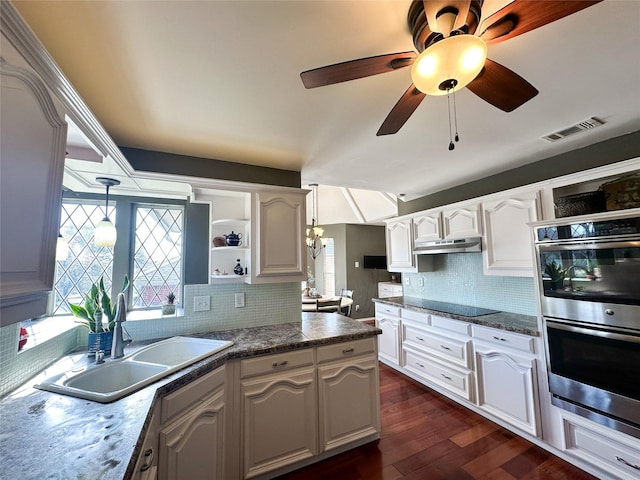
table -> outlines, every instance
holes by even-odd
[[[353,304],[353,299],[347,297],[333,296],[322,295],[322,296],[318,298],[314,298],[302,296],[302,312],[316,312],[316,300],[321,307],[323,302],[325,302],[336,299],[341,298],[341,303],[340,305],[341,309],[349,306]]]

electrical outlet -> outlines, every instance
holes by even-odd
[[[202,311],[209,311],[211,307],[210,304],[210,296],[194,296],[194,310],[195,312]]]
[[[355,305],[355,311],[358,312],[359,312],[360,308],[360,305]]]
[[[410,286],[411,285],[411,281],[409,276],[405,277],[404,282],[406,286]]]
[[[424,279],[422,277],[418,277],[418,285],[419,287],[423,287],[424,285]]]
[[[241,293],[235,293],[235,308],[240,308],[245,306],[245,296],[244,292],[239,292]]]
[[[359,263],[357,260],[355,263],[355,268],[359,268]]]

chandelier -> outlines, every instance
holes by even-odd
[[[317,184],[311,184],[308,186],[312,187],[312,226],[306,230],[306,243],[309,254],[314,261],[322,252],[327,243],[327,239],[323,238],[324,229],[316,224],[317,220]]]

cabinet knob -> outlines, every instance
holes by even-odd
[[[284,360],[286,361],[278,362],[274,362],[272,365],[273,368],[276,368],[286,366],[288,363],[288,361]]]
[[[350,348],[348,349],[343,349],[342,352],[344,354],[353,353],[355,351],[354,348]]]
[[[451,351],[451,348],[444,345],[440,345],[441,348],[448,351]]]
[[[508,341],[504,338],[498,337],[497,336],[493,336],[493,339],[504,342]]]
[[[145,471],[152,467],[154,455],[153,449],[149,449],[145,450],[144,455],[143,453],[144,460],[142,465],[140,469],[140,471]]]
[[[623,458],[618,456],[615,457],[617,461],[622,463],[628,466],[637,470],[640,470],[640,465],[634,464],[633,464],[629,462]]]
[[[452,381],[452,378],[451,377],[444,374],[442,374],[440,375],[449,381]]]

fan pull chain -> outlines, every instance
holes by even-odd
[[[459,140],[458,130],[457,121],[457,111],[456,107],[455,90],[453,93],[454,118],[455,126],[455,142],[458,142]]]
[[[450,94],[451,90],[447,88],[448,115],[449,134],[450,140],[450,141],[448,149],[451,151],[455,148],[452,137],[452,132],[451,111]]]

